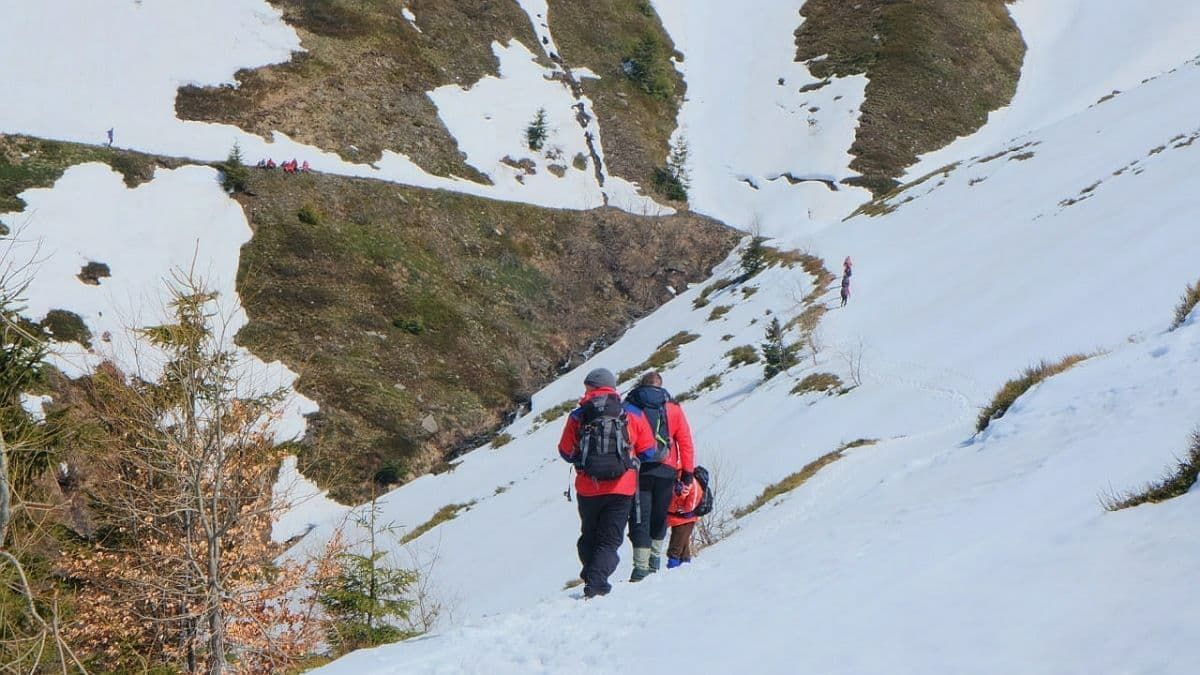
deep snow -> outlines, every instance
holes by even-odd
[[[688,89],[677,136],[690,144],[694,209],[821,255],[834,272],[847,254],[855,258],[854,299],[821,322],[816,356],[766,384],[757,365],[728,370],[725,350],[759,342],[770,316],[793,317],[812,282],[799,268],[771,268],[748,284],[713,294],[709,307],[693,309],[697,286],[631,328],[622,340],[534,396],[532,412],[508,428],[515,441],[469,454],[449,473],[425,476],[383,497],[384,520],[411,530],[447,503],[476,503],[394,554],[398,564],[435,562],[428,573],[453,607],[441,634],[348,656],[321,672],[607,672],[680,667],[703,672],[945,673],[1191,673],[1200,654],[1194,640],[1200,602],[1187,576],[1200,566],[1195,492],[1165,504],[1107,514],[1100,497],[1154,480],[1181,454],[1200,412],[1200,326],[1163,334],[1180,290],[1195,279],[1200,235],[1193,222],[1200,74],[1189,37],[1200,27],[1200,10],[1182,1],[1048,0],[1011,5],[1030,48],[1017,97],[979,132],[923,159],[911,176],[960,162],[890,200],[891,214],[842,220],[867,197],[866,192],[783,178],[844,179],[866,80],[851,77],[804,95],[797,90],[814,79],[792,58],[801,0],[762,0],[749,12],[712,0],[653,0],[680,51]],[[30,66],[0,70],[10,96],[0,108],[0,129],[93,142],[114,125],[119,146],[219,160],[237,138],[249,154],[302,155],[320,169],[568,207],[589,208],[604,196],[580,171],[552,181],[543,155],[523,184],[500,159],[521,151],[523,126],[545,104],[567,161],[584,132],[569,114],[575,100],[525,44],[494,45],[504,72],[465,89],[447,87],[431,95],[473,164],[498,180],[495,189],[430,176],[393,154],[374,167],[351,166],[280,139],[274,148],[226,126],[179,122],[166,102],[180,82],[220,83],[239,68],[284,60],[298,43],[265,2],[238,0],[209,13],[177,0],[137,7],[60,0],[0,7],[0,63]],[[723,510],[747,503],[764,487],[856,437],[881,439],[826,468],[800,489],[737,523],[738,529],[688,567],[585,605],[562,586],[577,574],[575,508],[562,497],[569,471],[554,451],[562,419],[538,426],[538,413],[580,395],[582,374],[598,364],[618,370],[637,364],[680,329],[699,334],[664,377],[676,394],[717,373],[723,382],[687,404],[702,462],[720,474]],[[26,192],[27,212],[4,217],[51,254],[32,288],[37,312],[56,306],[80,312],[98,335],[151,306],[169,269],[193,261],[220,283],[229,316],[243,322],[232,285],[239,246],[250,234],[236,204],[220,193],[211,169],[186,166],[130,191],[107,166],[75,166],[51,189]],[[1100,355],[1035,388],[984,434],[973,436],[974,417],[1002,382],[1032,362],[1077,351]],[[276,524],[281,540],[313,527],[297,554],[320,545],[348,514],[300,480],[310,498]],[[850,385],[859,360],[861,384],[842,396],[790,395],[793,384],[810,372],[833,371]],[[33,44],[73,44],[90,58],[85,69],[56,49],[44,60],[26,58]],[[108,262],[114,276],[91,288],[73,278],[88,259]],[[541,0],[521,0],[546,51],[554,49]],[[67,350],[60,359],[82,368],[94,356]],[[110,35],[135,30],[156,41],[113,40]],[[261,372],[290,382],[282,366],[260,364]],[[718,278],[737,274],[733,258],[714,271]],[[99,350],[123,351],[118,330]],[[711,308],[728,305],[726,316],[709,322]],[[289,462],[281,489],[297,476]]]
[[[1193,115],[1200,73],[1185,42],[1105,41],[1123,27],[1129,35],[1171,35],[1193,15],[1176,1],[1149,12],[1084,13],[1075,0],[1012,7],[1031,46],[1020,96],[979,133],[926,162],[959,165],[893,198],[890,214],[839,221],[856,202],[814,183],[775,193],[742,182],[769,171],[844,174],[852,124],[811,142],[820,151],[800,152],[804,119],[784,113],[788,94],[762,85],[804,76],[790,60],[795,1],[766,3],[761,12],[723,13],[715,3],[655,2],[684,54],[690,94],[680,119],[691,138],[696,207],[747,228],[755,220],[781,243],[819,252],[834,270],[846,254],[855,258],[854,297],[847,309],[832,309],[818,329],[822,351],[785,375],[763,384],[759,366],[727,370],[723,352],[733,345],[761,342],[767,312],[793,317],[810,281],[800,270],[772,269],[749,282],[760,290],[746,299],[737,287],[715,294],[705,309],[692,309],[696,287],[633,327],[621,341],[534,397],[534,411],[509,429],[516,441],[470,454],[451,473],[425,477],[386,496],[384,509],[398,524],[415,527],[444,503],[478,502],[408,547],[440,558],[434,574],[459,603],[442,634],[349,655],[319,672],[623,672],[684,667],[699,672],[816,672],[843,673],[1189,673],[1200,655],[1190,635],[1200,622],[1197,599],[1184,580],[1200,563],[1195,492],[1165,504],[1108,514],[1100,501],[1158,477],[1183,453],[1200,409],[1200,327],[1163,333],[1183,285],[1195,281],[1200,235],[1191,218],[1200,126]],[[679,329],[701,334],[664,375],[671,391],[687,390],[710,372],[722,374],[721,386],[687,403],[702,462],[720,470],[726,509],[746,503],[767,485],[853,438],[881,438],[879,444],[854,450],[796,491],[737,523],[739,529],[688,567],[586,604],[561,586],[579,571],[573,548],[578,519],[561,495],[569,474],[553,452],[562,419],[535,430],[537,413],[580,394],[582,373],[600,364],[617,370],[637,363]],[[1032,362],[1078,352],[1098,355],[1033,389],[985,433],[974,436],[975,416],[1001,384]],[[841,397],[789,396],[791,385],[811,371],[833,371],[850,382],[850,363],[861,357],[861,385]],[[1057,61],[1070,52],[1075,61],[1099,64],[1067,79]],[[1095,107],[1092,93],[1119,82],[1125,93]],[[310,523],[333,523],[342,515],[314,509]],[[771,124],[732,124],[748,116],[779,115]],[[1099,54],[1124,49],[1119,68]],[[731,304],[725,317],[709,322],[710,309]],[[762,72],[763,83],[735,74]],[[753,43],[754,50],[712,47]],[[732,260],[716,276],[735,274]]]

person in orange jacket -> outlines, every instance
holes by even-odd
[[[641,465],[639,475],[638,501],[631,515],[629,537],[633,545],[634,567],[630,581],[638,581],[659,570],[666,545],[668,508],[678,479],[689,485],[693,480],[694,462],[694,446],[690,427],[681,407],[662,386],[663,380],[659,373],[652,371],[643,375],[638,384],[626,397],[626,404],[634,406],[639,416],[644,418],[654,434],[656,445],[651,452],[640,455]]]
[[[677,483],[668,513],[667,521],[671,529],[670,540],[667,550],[667,569],[673,569],[691,561],[691,540],[695,525],[699,518],[694,512],[703,498],[703,488],[699,480],[686,484],[681,482]]]
[[[582,531],[576,545],[582,567],[580,577],[584,582],[584,597],[589,598],[607,594],[612,589],[608,579],[619,563],[618,554],[638,486],[638,456],[655,449],[654,435],[644,418],[623,403],[616,389],[616,378],[610,370],[598,368],[589,372],[584,381],[585,393],[578,406],[568,417],[558,447],[560,457],[576,466],[575,486]]]

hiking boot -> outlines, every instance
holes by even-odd
[[[593,598],[607,595],[611,589],[600,589],[590,586],[585,586],[583,590],[584,599],[593,599]]]
[[[661,567],[661,562],[663,554],[666,548],[666,539],[651,540],[650,556],[648,562],[651,573],[657,572]]]
[[[633,553],[633,572],[630,578],[630,582],[639,582],[651,573],[650,565],[651,549],[647,548],[634,548]]]

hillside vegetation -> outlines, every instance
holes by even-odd
[[[536,43],[528,17],[513,0],[413,0],[400,4],[389,0],[270,0],[299,35],[304,50],[287,63],[237,72],[238,87],[180,88],[177,99],[177,112],[180,118],[231,124],[266,137],[277,130],[299,141],[333,151],[350,161],[369,162],[379,159],[384,149],[403,153],[427,171],[439,175],[457,175],[487,183],[486,177],[469,167],[426,93],[447,83],[468,86],[484,76],[498,73],[498,63],[491,49],[492,41],[504,43],[515,38],[532,47]],[[406,6],[415,14],[420,31],[401,12]]]
[[[734,246],[738,235],[713,221],[692,214],[649,219],[610,209],[581,212],[549,210],[444,192],[404,188],[376,181],[252,170],[248,194],[239,195],[256,235],[243,251],[239,287],[250,321],[237,340],[264,359],[279,359],[299,373],[298,390],[322,406],[300,453],[303,471],[344,500],[361,495],[380,470],[391,481],[404,480],[438,467],[446,458],[482,443],[512,410],[555,376],[563,362],[595,340],[615,338],[632,322],[671,297],[671,290],[701,279]]]
[[[322,406],[299,450],[304,471],[342,500],[366,495],[374,477],[394,484],[444,466],[444,460],[484,442],[505,419],[595,340],[611,341],[631,323],[673,296],[670,290],[702,279],[736,244],[738,234],[714,221],[693,214],[649,219],[614,210],[561,211],[369,180],[249,169],[238,196],[255,235],[242,251],[238,288],[250,320],[236,340],[266,360],[279,359],[301,375],[298,390]],[[106,148],[4,135],[0,140],[0,210],[19,211],[25,206],[15,195],[29,188],[51,186],[69,166],[86,161],[105,161],[124,174],[131,187],[152,177],[155,166],[178,166],[179,160]],[[81,321],[72,331],[54,330],[59,339],[86,339],[88,329]]]
[[[648,0],[596,0],[584,3],[567,0],[549,0],[549,25],[561,50],[560,55],[567,67],[586,67],[598,75],[600,79],[586,78],[581,81],[582,91],[593,100],[602,131],[607,171],[638,183],[648,192],[652,184],[655,170],[666,165],[670,138],[675,129],[679,103],[685,91],[685,84],[671,60],[676,54],[674,45]]]
[[[914,163],[918,155],[938,149],[958,137],[975,132],[986,122],[988,113],[1007,104],[1015,93],[1025,53],[1025,42],[1007,10],[1008,0],[914,0],[907,2],[864,0],[852,3],[839,0],[808,0],[800,11],[805,21],[796,32],[797,60],[805,62],[814,76],[824,78],[865,74],[869,79],[850,166],[863,175],[851,181],[882,195],[894,187],[904,168]]]

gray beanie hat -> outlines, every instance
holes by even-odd
[[[584,381],[585,386],[615,388],[617,384],[615,376],[610,370],[603,368],[596,368],[587,374]]]

